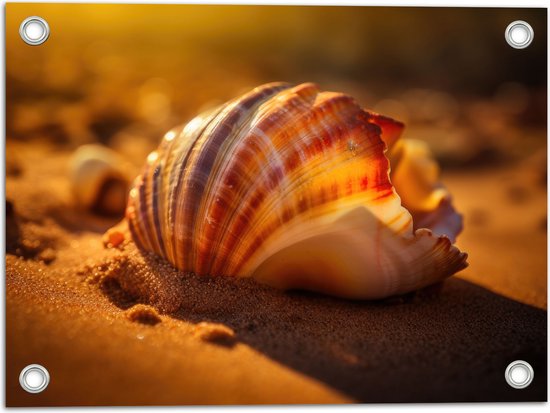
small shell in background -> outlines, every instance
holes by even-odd
[[[70,163],[70,181],[71,189],[76,205],[84,209],[104,215],[122,215],[125,209],[132,176],[132,166],[115,152],[101,145],[93,144],[88,144],[79,147],[72,156]]]

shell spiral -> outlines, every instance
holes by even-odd
[[[343,93],[321,92],[311,83],[292,86],[281,82],[261,86],[168,132],[155,152],[151,153],[130,194],[126,214],[133,239],[140,248],[156,253],[181,270],[198,274],[252,277],[280,288],[303,288],[351,298],[378,298],[410,291],[443,279],[466,266],[466,255],[450,244],[461,228],[461,217],[453,210],[449,194],[436,183],[437,170],[426,174],[420,160],[429,155],[421,144],[411,145],[398,139],[404,125],[391,119],[362,109],[353,98]],[[422,176],[413,186],[406,181],[414,174]],[[403,203],[398,194],[398,182],[404,191]],[[397,166],[390,177],[390,159]]]

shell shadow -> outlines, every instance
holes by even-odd
[[[276,361],[320,381],[359,402],[425,402],[546,401],[547,312],[503,297],[464,280],[453,278],[439,285],[408,296],[377,302],[348,301],[305,292],[280,292],[248,280],[231,280],[224,277],[214,278],[186,277],[182,307],[172,317],[194,323],[205,321],[221,323],[234,330],[238,339]],[[534,367],[535,379],[529,387],[520,391],[508,386],[504,378],[505,366],[517,359],[526,360]]]

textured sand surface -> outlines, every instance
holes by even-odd
[[[6,287],[7,354],[6,393],[8,406],[217,404],[546,400],[546,184],[541,160],[534,159],[519,165],[494,167],[466,173],[450,173],[445,178],[459,210],[465,214],[465,231],[459,238],[458,247],[470,254],[470,268],[443,283],[411,295],[378,302],[354,302],[301,292],[281,292],[250,282],[185,276],[172,293],[181,300],[181,308],[171,315],[144,305],[121,288],[125,280],[109,276],[108,262],[117,262],[115,271],[132,269],[127,275],[143,276],[144,258],[129,244],[124,251],[103,248],[102,233],[117,221],[99,218],[72,208],[65,171],[69,152],[53,147],[7,142],[7,256]],[[52,380],[46,391],[32,396],[18,386],[19,371],[30,362],[47,366]],[[525,359],[535,368],[535,379],[530,387],[520,392],[507,386],[503,373],[509,361]],[[170,271],[162,272],[158,263],[152,263],[158,282],[173,286]],[[170,297],[152,297],[159,302],[172,302]]]

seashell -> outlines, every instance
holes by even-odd
[[[141,249],[154,252],[181,270],[200,274],[251,277],[275,287],[307,289],[353,299],[376,299],[409,292],[439,281],[466,267],[466,256],[451,243],[461,229],[462,217],[453,210],[450,195],[437,182],[437,168],[422,143],[399,140],[404,124],[361,108],[352,97],[341,93],[321,92],[311,83],[293,86],[281,82],[261,86],[168,132],[157,149],[150,154],[130,193],[126,214],[133,239]],[[388,157],[394,165],[392,184]]]
[[[105,146],[94,144],[87,144],[79,147],[72,156],[70,163],[70,183],[73,196],[77,205],[84,209],[90,210],[107,215],[122,215],[125,209],[132,176],[132,166],[115,152]]]

